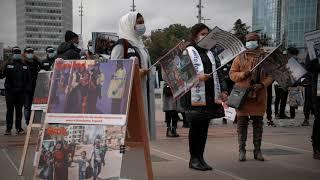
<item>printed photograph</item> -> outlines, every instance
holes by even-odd
[[[124,142],[126,126],[114,126],[80,125],[61,124],[59,125],[47,125],[44,132],[40,150],[40,156],[37,163],[36,170],[36,178],[43,180],[51,180],[55,179],[62,180],[84,180],[86,179],[95,180],[119,178],[121,169],[122,155],[125,151]]]
[[[103,32],[93,32],[92,35],[94,51],[97,54],[104,54],[111,55],[112,48],[118,40],[119,38],[115,33]]]
[[[48,121],[48,123],[64,123],[58,121],[59,118],[65,120],[72,119],[75,121],[63,122],[66,123],[78,123],[79,118],[76,114],[81,114],[81,118],[90,119],[98,118],[100,123],[103,124],[102,119],[105,123],[106,118],[111,118],[116,116],[114,115],[126,115],[130,94],[132,77],[133,61],[129,60],[113,60],[101,63],[91,60],[76,61],[57,61],[56,64],[53,75],[52,89],[50,92],[47,117],[50,119],[55,119],[55,122]],[[92,122],[84,122],[88,124]]]
[[[32,110],[46,110],[47,108],[48,98],[50,87],[52,72],[39,72],[37,79],[37,81],[34,96],[32,104]]]

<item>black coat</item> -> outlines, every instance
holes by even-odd
[[[39,59],[35,58],[31,61],[25,61],[25,64],[29,67],[31,75],[32,89],[33,93],[35,89],[35,88],[38,75],[39,72],[42,68],[41,63],[37,60]]]
[[[80,53],[81,50],[79,49],[71,43],[69,42],[62,42],[64,43],[60,44],[57,50],[57,58],[61,58],[67,60],[77,60],[81,58]]]
[[[6,94],[9,93],[22,93],[31,92],[32,87],[31,78],[31,73],[29,68],[26,64],[21,61],[15,61],[17,60],[10,62],[9,62],[4,65],[0,72],[0,78],[6,78],[5,83],[5,90]]]
[[[310,60],[309,56],[307,56],[306,61],[306,67],[307,71],[309,71],[312,75],[311,87],[312,89],[312,97],[316,97],[318,98],[311,98],[314,100],[318,99],[317,100],[319,104],[320,102],[320,97],[318,97],[317,96],[317,89],[318,75],[320,72],[320,67],[319,60],[317,59]]]
[[[195,119],[211,119],[224,117],[224,110],[222,106],[223,105],[217,104],[213,101],[215,101],[214,97],[215,91],[213,79],[212,75],[205,83],[206,104],[208,104],[206,106],[202,106],[198,107],[194,106],[191,105],[191,91],[188,92],[183,98],[182,105],[185,107],[188,118]],[[195,46],[195,47],[199,54],[201,58],[204,68],[204,73],[209,75],[212,71],[212,64],[208,56],[207,55],[207,50]],[[220,84],[221,92],[225,91],[229,91],[228,90],[222,68],[217,72],[218,74]],[[216,65],[218,68],[221,64],[221,62],[216,59]]]

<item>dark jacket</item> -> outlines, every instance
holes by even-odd
[[[183,98],[183,106],[185,106],[186,110],[187,113],[192,116],[191,119],[197,118],[202,119],[210,119],[224,117],[224,110],[222,106],[223,105],[217,104],[215,103],[214,94],[215,94],[215,90],[214,86],[213,77],[211,76],[205,83],[206,104],[208,104],[206,106],[194,107],[196,106],[191,106],[191,91],[188,92]],[[204,73],[209,75],[212,71],[212,64],[208,56],[207,55],[207,50],[203,49],[199,47],[195,46],[195,47],[199,54],[201,58],[204,68]],[[218,74],[220,84],[221,92],[226,91],[228,90],[225,81],[225,79],[222,68],[217,72]],[[216,65],[218,68],[221,64],[221,62],[216,59]]]
[[[79,49],[71,43],[69,42],[64,42],[60,44],[57,50],[57,58],[61,58],[67,60],[77,60],[81,58],[80,53],[81,50]]]
[[[36,82],[38,75],[39,72],[42,68],[41,64],[37,58],[35,58],[31,61],[24,61],[25,63],[29,68],[31,73],[32,87],[35,88]]]
[[[312,89],[312,97],[317,97],[317,87],[318,79],[318,75],[320,72],[320,67],[319,60],[317,59],[310,60],[309,54],[306,59],[306,70],[310,72],[312,75],[311,87]],[[311,99],[315,99],[313,100],[318,99],[319,102],[320,97],[317,98],[313,98]]]
[[[42,69],[47,70],[45,71],[50,71],[53,67],[53,66],[55,59],[56,58],[51,58],[47,57],[46,59],[42,60],[41,65]]]
[[[6,78],[5,83],[5,88],[6,94],[9,93],[20,93],[31,92],[32,87],[31,86],[31,73],[29,68],[26,64],[21,61],[13,61],[6,63],[3,67],[0,72],[0,78]]]

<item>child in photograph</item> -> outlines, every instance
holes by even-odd
[[[89,159],[87,159],[86,154],[87,154],[86,151],[82,151],[81,154],[81,158],[79,159],[73,160],[73,162],[78,164],[79,168],[79,180],[85,180],[86,174],[86,170],[89,165]]]
[[[102,165],[105,166],[105,159],[106,149],[105,147],[100,145],[101,141],[100,139],[96,139],[94,145],[93,149],[91,153],[91,157],[89,161],[91,162],[91,161],[93,157],[94,165],[93,176],[93,180],[96,180],[101,171]]]

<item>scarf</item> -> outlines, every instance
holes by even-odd
[[[201,80],[198,84],[191,89],[191,105],[194,106],[206,106],[205,87],[205,82]],[[202,61],[200,56],[198,52],[194,47],[190,46],[187,49],[188,53],[193,64],[197,74],[199,75],[204,73],[204,69]],[[212,64],[213,77],[213,81],[215,90],[214,93],[215,101],[220,99],[220,97],[221,89],[217,72],[215,72],[216,68],[215,58],[214,57],[211,51],[207,51],[207,55],[209,58]]]

